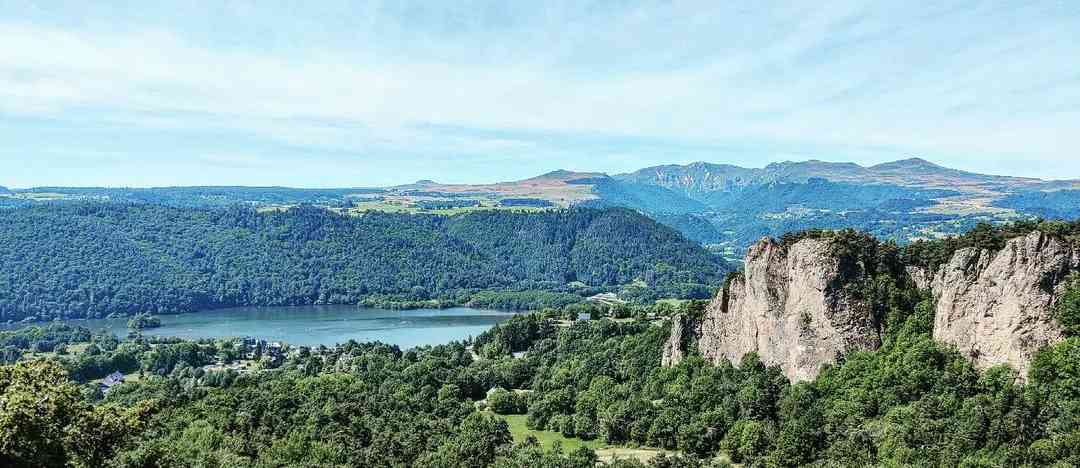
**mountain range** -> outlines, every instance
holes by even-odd
[[[526,180],[487,185],[449,185],[430,182],[388,189],[402,196],[419,189],[453,195],[483,194],[489,197],[529,197],[544,200],[558,206],[622,206],[636,209],[682,231],[687,236],[735,256],[759,238],[805,229],[855,227],[887,239],[905,242],[922,238],[934,238],[965,231],[978,222],[1000,222],[1029,217],[1074,218],[1080,215],[1080,180],[1052,180],[981,174],[944,167],[918,157],[870,166],[812,160],[775,163],[759,168],[701,162],[684,165],[666,165],[650,167],[623,174],[585,173],[559,170]]]
[[[1031,217],[1054,218],[1080,218],[1080,180],[1047,180],[975,173],[944,167],[918,157],[870,166],[813,160],[775,163],[759,168],[701,162],[684,165],[660,165],[618,175],[560,170],[523,180],[486,184],[444,184],[429,180],[385,188],[297,189],[277,187],[174,187],[141,189],[48,187],[0,191],[0,207],[52,200],[84,199],[203,206],[242,202],[268,208],[305,204],[323,205],[336,210],[359,212],[373,211],[454,212],[488,209],[543,209],[559,207],[629,207],[682,231],[687,236],[737,259],[758,238],[811,228],[858,228],[885,239],[905,242],[922,238],[933,238],[964,231],[979,222],[1000,222]]]

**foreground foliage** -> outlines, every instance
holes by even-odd
[[[51,362],[21,363],[10,366],[0,366],[0,466],[13,467],[71,466],[80,467],[103,467],[113,456],[120,443],[144,428],[150,406],[145,403],[130,405],[90,405],[82,396],[78,388],[68,380],[63,368]]]
[[[0,368],[0,460],[7,466],[94,466],[102,460],[121,467],[205,466],[265,466],[592,467],[598,456],[588,448],[554,452],[531,439],[514,441],[506,422],[475,408],[479,400],[496,413],[527,415],[528,426],[615,446],[647,446],[672,451],[649,462],[650,466],[721,466],[726,458],[750,466],[1075,466],[1080,460],[1080,338],[1071,338],[1038,354],[1025,384],[1007,367],[978,372],[962,355],[931,340],[932,308],[925,302],[906,315],[878,351],[851,353],[839,364],[825,368],[815,381],[791,385],[779,370],[748,354],[737,364],[712,365],[696,355],[671,368],[660,367],[660,351],[669,329],[662,321],[578,321],[566,328],[540,314],[520,315],[473,340],[484,356],[476,360],[464,342],[404,351],[387,345],[350,343],[334,348],[300,348],[279,366],[261,371],[204,370],[203,366],[235,351],[221,342],[150,342],[137,337],[110,345],[98,338],[103,360],[129,353],[145,378],[116,387],[103,399],[73,382],[84,355],[57,356],[67,369],[51,361],[23,362]],[[609,466],[643,466],[636,460],[613,460]]]

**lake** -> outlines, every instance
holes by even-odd
[[[425,345],[443,344],[476,335],[513,316],[511,312],[466,308],[404,310],[390,310],[338,305],[326,306],[250,307],[223,309],[191,313],[158,316],[162,322],[162,327],[142,331],[144,335],[179,337],[188,339],[248,336],[273,341],[281,341],[294,345],[316,346],[321,344],[329,346],[352,339],[358,342],[378,341],[399,346],[404,349]],[[126,318],[112,319],[71,320],[66,322],[94,329],[106,328],[122,338],[128,333]]]

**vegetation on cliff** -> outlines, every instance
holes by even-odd
[[[924,240],[911,243],[903,248],[903,260],[905,264],[923,267],[933,272],[949,261],[957,251],[966,248],[972,248],[992,250],[999,250],[1004,247],[1006,241],[1036,231],[1062,239],[1074,245],[1080,245],[1080,220],[1071,221],[1049,220],[1024,220],[1001,225],[993,225],[986,223],[981,223],[964,233],[935,240]]]
[[[826,239],[831,242],[838,257],[842,259],[851,259],[860,264],[872,267],[876,264],[886,270],[896,271],[904,266],[918,266],[933,271],[949,261],[957,251],[966,248],[984,249],[994,251],[1002,249],[1008,240],[1026,235],[1036,231],[1061,239],[1073,245],[1080,245],[1080,221],[1038,220],[1022,220],[1000,225],[980,223],[964,233],[933,240],[921,240],[900,247],[892,241],[881,241],[866,233],[851,229],[834,230],[817,229],[789,232],[779,238],[780,245],[787,247],[805,239]]]
[[[908,247],[901,247],[892,241],[882,241],[866,233],[850,229],[833,231],[817,229],[786,234],[779,239],[780,246],[787,248],[804,239],[815,239],[827,241],[831,256],[839,262],[838,276],[833,286],[844,288],[848,294],[871,307],[872,316],[879,329],[894,328],[900,325],[906,317],[924,297],[924,293],[918,289],[906,272]]]
[[[936,240],[915,242],[904,246],[897,246],[894,242],[878,240],[868,234],[852,230],[812,230],[789,233],[779,239],[781,246],[788,247],[804,239],[823,239],[829,241],[833,253],[841,263],[841,283],[872,305],[881,324],[886,327],[901,323],[906,312],[911,310],[924,297],[905,271],[908,266],[921,267],[932,273],[948,262],[958,250],[970,248],[998,251],[1004,248],[1007,241],[1037,231],[1062,240],[1074,246],[1080,246],[1080,220],[1070,222],[1055,220],[1026,220],[997,226],[984,223],[965,233]],[[1065,292],[1055,310],[1054,315],[1059,324],[1073,335],[1080,329],[1080,280],[1075,273],[1062,281]]]
[[[713,365],[694,355],[672,368],[655,367],[653,341],[664,337],[654,327],[616,333],[607,326],[593,323],[589,340],[575,333],[575,328],[534,340],[526,359],[538,359],[542,366],[525,387],[533,391],[525,396],[530,424],[585,438],[599,438],[610,443],[633,443],[676,450],[709,458],[718,451],[751,466],[796,466],[812,464],[856,466],[1045,466],[1058,462],[1075,465],[1080,459],[1080,426],[1074,424],[1080,404],[1079,344],[1074,337],[1041,352],[1025,386],[1018,383],[1015,373],[1003,365],[980,373],[965,356],[932,340],[933,307],[925,301],[906,314],[901,324],[892,328],[879,351],[853,353],[826,369],[813,381],[791,386],[777,367],[766,366],[751,352],[736,367],[727,361]],[[642,353],[649,357],[643,362],[629,359]]]
[[[1054,309],[1054,318],[1062,327],[1067,335],[1074,336],[1080,336],[1080,273],[1073,273],[1065,280],[1065,290]]]

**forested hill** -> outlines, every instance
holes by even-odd
[[[370,213],[360,216],[343,216],[318,208],[302,206],[285,211],[257,212],[249,208],[204,209],[138,204],[71,203],[38,205],[5,211],[0,219],[0,321],[27,318],[92,317],[148,311],[166,313],[230,306],[353,303],[370,296],[395,295],[413,300],[448,297],[486,288],[555,289],[575,281],[601,288],[642,281],[651,287],[676,291],[699,291],[715,286],[727,271],[724,263],[673,230],[629,210],[557,210],[540,213],[484,211],[455,216]]]

